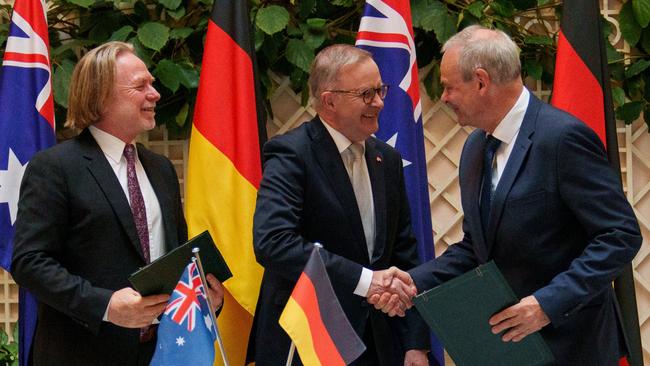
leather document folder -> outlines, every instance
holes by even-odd
[[[156,294],[171,294],[176,286],[183,271],[191,261],[194,256],[192,252],[193,248],[197,247],[200,249],[199,253],[205,274],[212,273],[219,281],[223,282],[233,276],[221,254],[214,243],[208,231],[204,231],[187,242],[171,251],[142,268],[133,273],[129,278],[134,289],[144,296]]]
[[[493,261],[479,267],[415,297],[413,301],[420,314],[437,336],[457,366],[537,366],[548,365],[555,360],[540,333],[532,333],[519,342],[504,342],[500,339],[504,333],[494,335],[488,322],[491,316],[508,307],[517,303],[518,299]]]

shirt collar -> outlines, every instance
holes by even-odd
[[[334,141],[340,154],[348,148],[353,143],[349,139],[340,132],[332,127],[330,124],[321,117],[321,120]],[[363,146],[365,152],[365,141],[360,142]]]
[[[89,130],[92,135],[96,141],[103,153],[116,164],[119,163],[123,155],[124,149],[126,145],[122,140],[94,126],[88,126]],[[137,153],[137,146],[134,144],[135,148]]]
[[[492,134],[496,138],[506,144],[510,144],[515,136],[516,136],[522,124],[528,105],[530,96],[530,92],[524,87],[519,97],[514,105],[498,125]]]

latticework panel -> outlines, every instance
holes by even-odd
[[[5,270],[0,270],[0,324],[10,337],[18,319],[18,287],[9,274]]]
[[[627,195],[635,210],[636,215],[639,222],[644,240],[640,251],[633,262],[636,292],[645,364],[650,365],[650,238],[650,136],[647,125],[640,120],[632,125],[624,128],[626,147],[624,152],[625,158],[625,180],[627,188]]]

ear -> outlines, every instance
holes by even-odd
[[[332,93],[328,91],[325,91],[321,93],[320,98],[320,102],[322,107],[327,110],[331,110],[335,108],[334,93]]]
[[[475,78],[478,83],[478,91],[481,93],[486,93],[487,91],[488,86],[490,86],[491,82],[490,76],[489,75],[486,70],[482,68],[479,68],[475,70]]]

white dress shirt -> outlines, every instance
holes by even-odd
[[[501,141],[501,143],[495,154],[495,166],[492,176],[492,187],[497,187],[515,143],[525,115],[529,101],[530,95],[529,91],[524,87],[518,99],[511,109],[501,121],[492,134],[496,138]]]
[[[321,118],[324,125],[336,144],[339,154],[341,154],[349,148],[352,142],[340,132],[330,126],[328,122]],[[372,280],[373,271],[364,267],[361,274],[359,281],[354,291],[354,294],[365,297],[370,287]],[[374,204],[372,208],[373,218],[374,220]],[[345,161],[341,155],[341,158],[345,166]],[[363,144],[365,152],[365,140]],[[351,169],[347,166],[346,164],[346,169]]]
[[[149,237],[149,244],[150,256],[151,262],[164,254],[165,248],[165,240],[162,219],[162,212],[156,195],[137,154],[136,155],[135,168],[140,188],[145,204]],[[110,164],[123,190],[127,200],[130,205],[130,198],[128,190],[127,165],[127,161],[123,154],[126,145],[123,141],[112,135],[94,126],[88,128]]]

